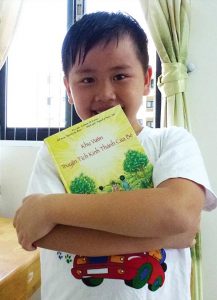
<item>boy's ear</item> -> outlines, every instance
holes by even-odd
[[[72,104],[74,103],[71,90],[70,87],[69,82],[66,76],[65,75],[63,79],[67,94],[68,98],[68,102],[71,104]]]
[[[150,87],[152,74],[152,70],[151,66],[148,66],[148,69],[144,78],[145,82],[144,83],[144,96],[148,95],[150,92]]]

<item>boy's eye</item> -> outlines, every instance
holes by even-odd
[[[123,74],[118,74],[116,75],[112,78],[116,81],[122,80],[126,78],[127,76]]]
[[[83,83],[88,83],[86,84],[94,82],[94,79],[91,77],[88,77],[84,78],[80,81]]]

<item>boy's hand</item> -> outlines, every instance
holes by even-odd
[[[191,245],[190,246],[191,248],[195,246],[196,244],[196,238],[194,238]]]
[[[34,194],[24,198],[22,206],[18,209],[15,215],[13,224],[16,229],[19,242],[24,249],[30,251],[37,249],[33,244],[34,242],[48,234],[52,230],[56,224],[52,223],[49,219],[49,204],[44,194]]]

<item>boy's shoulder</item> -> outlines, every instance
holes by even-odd
[[[56,172],[56,168],[53,163],[52,160],[51,155],[50,155],[47,147],[45,143],[42,143],[38,151],[35,161],[34,167],[36,170],[41,169],[39,170],[49,169]]]
[[[151,161],[154,162],[158,160],[165,153],[169,158],[172,153],[176,153],[185,152],[188,148],[195,151],[198,147],[196,142],[192,135],[185,129],[181,127],[172,126],[167,128],[153,128],[147,127],[143,128],[138,137],[140,141],[147,153]]]
[[[171,127],[156,128],[144,127],[143,129],[138,136],[140,140],[156,140],[165,141],[163,142],[169,141],[175,139],[179,140],[182,139],[192,139],[193,137],[185,128],[181,127],[173,126],[169,126]]]

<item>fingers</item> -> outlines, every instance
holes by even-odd
[[[13,227],[16,228],[16,216],[15,214],[13,221]]]
[[[35,247],[31,244],[27,244],[29,245],[25,245],[23,246],[22,244],[22,248],[27,251],[34,251],[38,248],[36,247]]]
[[[27,251],[34,251],[38,248],[36,247],[35,247],[31,244],[26,244],[22,245],[21,243],[22,248]]]
[[[18,241],[20,245],[21,245],[24,250],[29,251],[33,251],[37,249],[36,245],[34,243],[30,243],[22,234],[18,233]]]
[[[196,244],[196,238],[194,238],[192,242],[190,247],[194,247]]]
[[[17,210],[13,219],[13,224],[14,228],[16,228],[17,222],[17,217],[19,213],[20,209],[21,208],[17,209]]]
[[[20,207],[15,214],[13,221],[13,225],[16,230],[19,244],[21,245],[24,250],[29,251],[33,251],[37,249],[37,247],[31,243],[27,241],[29,240],[23,236],[21,228],[20,228],[18,220],[19,220],[19,215]]]

